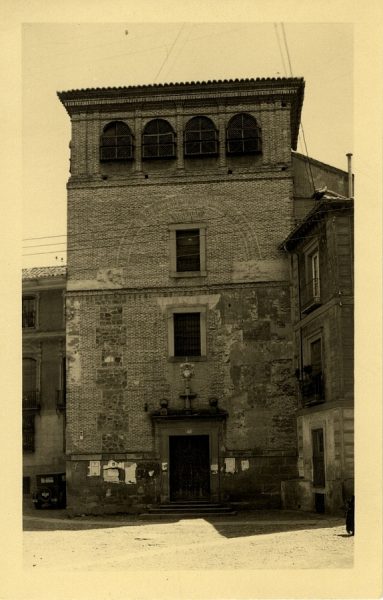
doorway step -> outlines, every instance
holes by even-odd
[[[228,504],[214,503],[207,501],[180,501],[176,502],[170,502],[151,506],[146,513],[141,513],[140,518],[150,519],[173,518],[186,518],[216,516],[228,516],[237,514],[235,510]]]

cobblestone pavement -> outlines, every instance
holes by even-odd
[[[24,513],[24,542],[23,546],[24,568],[39,569],[66,569],[84,571],[118,569],[129,570],[248,569],[281,569],[352,568],[354,539],[346,534],[343,518],[289,511],[256,511],[242,512],[234,516],[172,520],[148,521],[129,516],[87,517],[68,518],[64,510],[49,510],[35,511],[27,509]]]

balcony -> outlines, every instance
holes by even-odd
[[[320,282],[319,278],[313,278],[300,289],[301,311],[303,313],[309,313],[317,307],[321,305],[320,288]]]
[[[23,411],[40,411],[40,392],[37,390],[31,390],[29,391],[23,391],[22,406]]]
[[[325,390],[323,376],[323,372],[319,372],[312,374],[306,374],[304,378],[300,383],[301,396],[302,400],[302,406],[307,407],[325,402]]]

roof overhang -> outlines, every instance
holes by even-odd
[[[179,103],[199,104],[204,103],[216,104],[220,103],[229,104],[241,101],[262,102],[280,101],[291,105],[291,132],[292,148],[296,150],[304,92],[304,78],[257,78],[251,79],[217,80],[202,82],[170,83],[122,87],[90,88],[58,92],[58,97],[71,117],[79,113],[108,110],[129,110],[146,105],[152,105],[157,103],[163,106],[170,102],[173,106]]]

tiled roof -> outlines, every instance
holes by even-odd
[[[47,278],[65,278],[67,271],[65,266],[53,266],[51,267],[38,267],[22,269],[22,281],[33,280]]]
[[[290,77],[292,78],[283,77],[271,78],[265,77],[259,78],[242,78],[217,80],[165,83],[159,83],[138,85],[110,87],[91,88],[75,89],[66,91],[58,92],[59,99],[64,100],[71,95],[72,98],[78,95],[98,95],[103,92],[107,92],[108,94],[119,93],[127,91],[152,90],[159,88],[171,89],[175,89],[179,87],[188,87],[202,86],[204,87],[213,85],[232,84],[261,83],[265,83],[269,86],[286,84],[288,85],[293,83],[298,84],[303,84],[304,80],[302,77]]]

